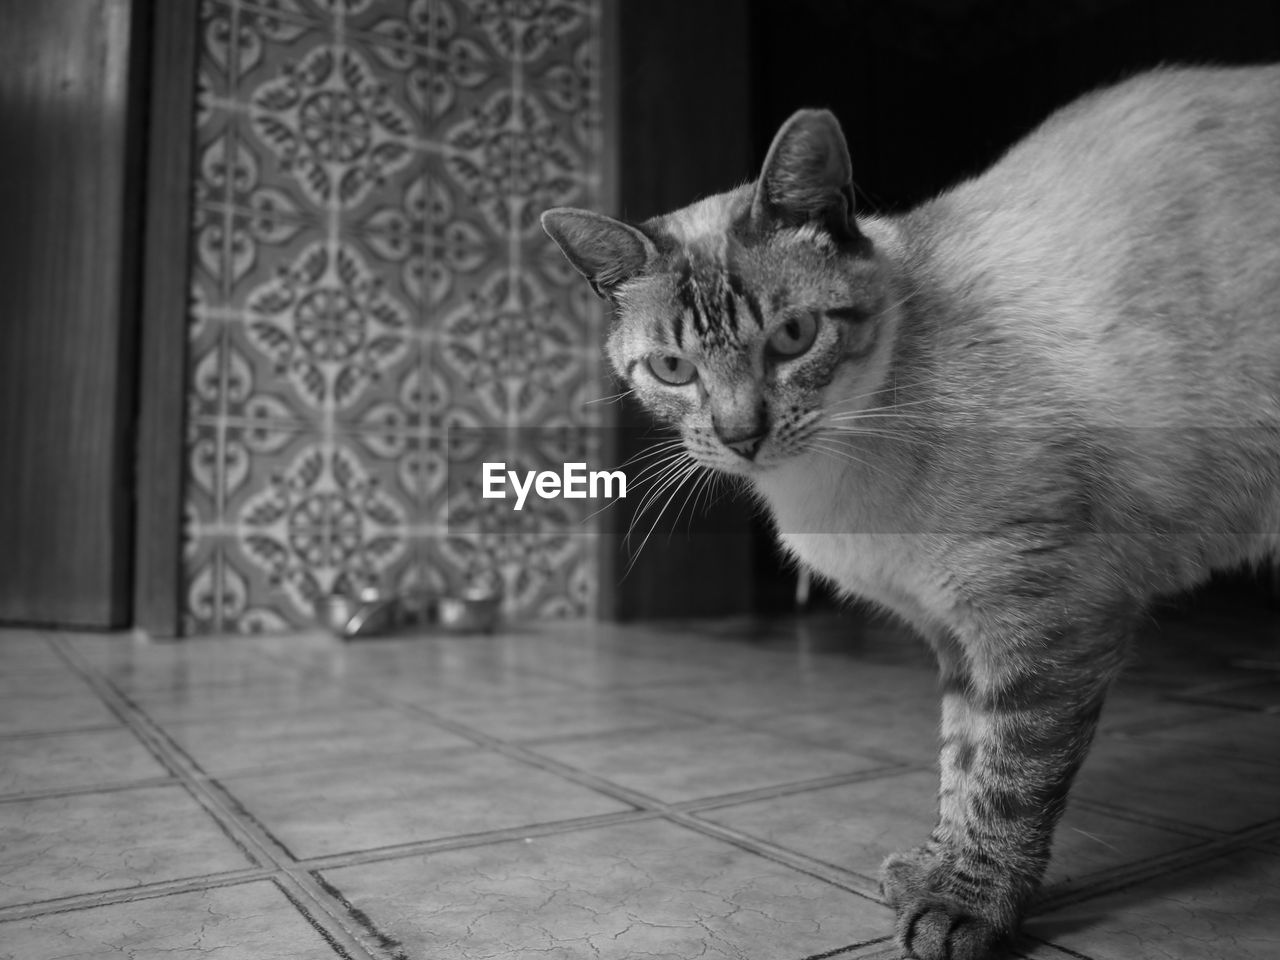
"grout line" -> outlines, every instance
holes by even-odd
[[[180,786],[181,782],[176,776],[155,776],[125,781],[103,782],[0,795],[0,804],[8,804],[104,793],[117,793],[131,790],[163,786]]]
[[[275,871],[267,868],[248,868],[243,870],[140,884],[97,892],[73,895],[4,906],[0,906],[0,923],[113,905],[160,898],[184,893],[216,889],[269,879],[275,875]]]
[[[351,953],[347,950],[344,944],[319,920],[315,917],[311,910],[290,888],[278,878],[273,878],[272,882],[283,896],[293,905],[295,909],[302,917],[331,948],[343,960],[354,960]]]
[[[306,902],[332,922],[323,925],[335,942],[343,947],[346,959],[379,960],[346,925],[341,910],[305,871],[300,871],[279,842],[253,821],[240,818],[225,792],[216,789],[210,779],[199,776],[203,772],[163,729],[107,679],[83,667],[77,654],[58,637],[49,637],[49,642],[92,686],[107,706],[125,722],[161,762],[176,775],[186,789],[230,840],[255,864],[274,867],[273,877],[283,890]],[[306,917],[314,926],[318,922],[309,912]]]
[[[701,834],[727,843],[745,851],[764,858],[880,905],[885,905],[880,895],[878,881],[858,873],[799,853],[673,809],[665,815],[667,819]]]
[[[60,729],[35,730],[0,734],[0,743],[26,739],[31,739],[90,733],[115,732],[122,730],[122,725],[118,724],[100,724]]]
[[[1212,839],[1225,835],[1220,830],[1141,811],[1095,799],[1080,797],[1071,797],[1070,804],[1103,813],[1118,819],[1203,839]]]
[[[380,929],[370,915],[362,909],[355,906],[339,889],[328,882],[314,870],[311,875],[317,884],[334,900],[339,903],[349,916],[364,929],[366,935],[372,938],[384,952],[394,960],[409,960],[408,956],[401,949],[402,943]]]
[[[869,781],[883,779],[911,772],[909,768],[899,764],[890,764],[844,774],[837,774],[757,788],[668,804],[674,809],[687,813],[699,813],[773,799]]]
[[[1220,835],[1188,847],[1132,864],[1128,864],[1090,875],[1087,884],[1074,889],[1066,882],[1055,889],[1061,892],[1048,891],[1033,904],[1028,916],[1040,916],[1073,904],[1132,887],[1149,880],[1215,860],[1233,852],[1257,848],[1259,840],[1268,839],[1280,830],[1280,821],[1271,821],[1265,824],[1232,834]]]
[[[453,836],[335,854],[322,855],[299,861],[299,865],[313,872],[331,871],[371,863],[413,858],[446,851],[502,844],[532,838],[550,837],[620,825],[644,822],[661,818],[662,814],[656,811],[631,810],[554,822],[518,826],[480,833]]]

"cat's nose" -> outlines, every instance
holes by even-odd
[[[722,438],[722,442],[731,450],[748,460],[754,459],[765,437],[765,433],[761,432],[750,436],[735,439],[727,438]]]

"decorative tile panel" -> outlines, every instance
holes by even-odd
[[[537,228],[540,210],[558,204],[597,205],[599,196],[599,0],[204,0],[201,13],[186,472],[185,629],[189,633],[277,630],[310,624],[314,598],[331,590],[420,586],[457,589],[476,578],[502,577],[513,616],[573,616],[589,609],[596,587],[590,522],[573,511],[485,512],[479,497],[456,505],[475,522],[450,525],[448,472],[476,453],[450,442],[450,432],[516,436],[503,451],[515,468],[544,466],[549,450],[528,428],[584,425],[598,387],[602,310]]]

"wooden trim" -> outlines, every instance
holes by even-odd
[[[0,101],[4,106],[4,140],[0,155],[0,205],[11,227],[0,235],[0,520],[0,618],[6,622],[100,629],[129,625],[133,427],[139,167],[130,136],[137,111],[137,4],[132,0],[42,0],[38,3],[4,3],[0,41]]]
[[[182,516],[187,336],[191,241],[191,197],[194,163],[195,104],[199,0],[151,0],[148,112],[145,128],[144,230],[140,268],[141,304],[139,335],[134,566],[134,625],[154,636],[175,636],[179,633],[182,585]]]

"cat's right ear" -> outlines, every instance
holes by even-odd
[[[795,112],[779,129],[766,157],[753,197],[752,216],[756,224],[782,223],[789,226],[799,226],[812,222],[821,223],[837,240],[855,240],[861,237],[854,218],[854,195],[851,164],[847,144],[839,121],[830,111],[809,109]]]
[[[571,208],[553,208],[543,213],[540,220],[543,228],[559,247],[569,261],[586,279],[598,296],[609,299],[618,285],[639,273],[657,254],[652,241],[636,228],[615,219],[589,211]]]

